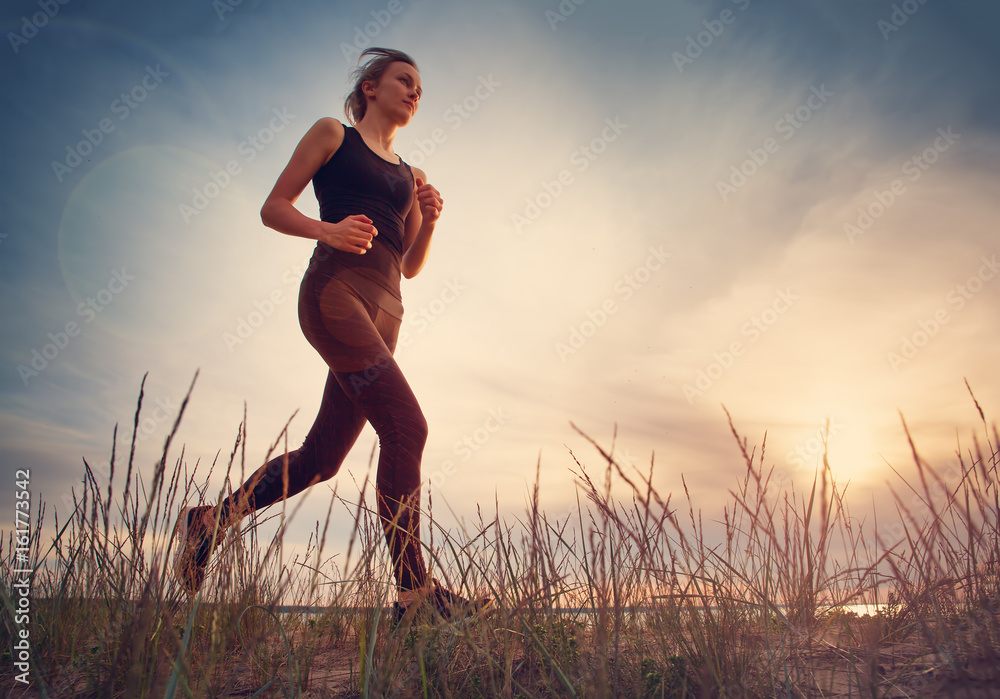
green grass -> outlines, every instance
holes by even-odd
[[[382,608],[391,603],[391,578],[378,515],[365,504],[365,486],[353,500],[336,494],[330,503],[350,507],[358,520],[338,577],[323,552],[327,540],[349,534],[329,531],[330,516],[317,525],[304,556],[285,560],[280,534],[295,515],[294,500],[250,516],[239,530],[226,531],[202,592],[191,600],[172,579],[173,525],[180,507],[197,502],[199,489],[219,463],[188,471],[183,452],[168,466],[171,444],[191,394],[190,389],[149,483],[133,468],[134,440],[126,471],[101,488],[87,463],[73,513],[33,516],[31,559],[37,561],[31,595],[32,676],[28,691],[8,674],[2,688],[7,696],[90,697],[370,697],[834,697],[982,696],[1000,681],[1000,511],[997,435],[972,397],[983,424],[960,459],[961,478],[945,483],[912,445],[912,471],[895,485],[896,519],[864,522],[851,514],[826,458],[805,490],[777,489],[765,464],[766,434],[758,451],[730,424],[744,472],[724,505],[702,513],[685,490],[676,497],[656,491],[653,461],[645,470],[613,460],[614,447],[593,442],[592,464],[574,455],[578,505],[574,513],[554,519],[540,509],[537,482],[523,517],[501,517],[498,502],[469,529],[443,529],[433,518],[433,500],[422,518],[434,575],[464,594],[491,594],[497,602],[492,613],[450,626],[421,620],[394,630]],[[13,538],[0,542],[3,667],[14,666]],[[224,468],[245,470],[243,424]],[[880,604],[873,618],[837,608],[855,602]],[[278,518],[278,534],[265,546],[256,532],[270,518]],[[279,611],[280,605],[321,606],[320,612]],[[141,389],[134,424],[139,425],[143,395]],[[707,533],[721,523],[722,536]]]

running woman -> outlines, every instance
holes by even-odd
[[[200,590],[211,554],[225,530],[251,512],[280,501],[336,474],[367,421],[376,429],[380,446],[376,484],[376,499],[399,593],[393,609],[398,621],[412,603],[428,598],[445,618],[482,609],[490,600],[468,601],[429,578],[419,539],[420,463],[428,432],[424,414],[393,356],[403,313],[399,282],[401,275],[411,278],[423,269],[444,200],[421,169],[407,165],[393,150],[394,135],[416,114],[422,92],[421,79],[413,59],[398,50],[372,47],[360,55],[372,57],[354,71],[355,86],[344,104],[350,126],[328,117],[317,120],[300,141],[261,209],[262,223],[279,232],[318,241],[300,286],[298,315],[304,336],[330,367],[318,416],[300,448],[275,457],[256,471],[238,490],[217,505],[186,508],[178,516],[179,543],[174,573],[190,595]],[[293,205],[311,179],[319,205],[320,221],[304,216]],[[287,493],[284,489],[284,464],[287,457]]]

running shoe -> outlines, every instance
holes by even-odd
[[[177,544],[174,560],[174,575],[190,596],[196,594],[201,587],[205,578],[207,568],[214,547],[218,545],[223,533],[221,523],[215,542],[213,542],[214,514],[214,506],[197,506],[186,508],[179,513],[175,529]],[[212,513],[212,523],[207,522],[206,513]]]
[[[405,605],[395,602],[393,609],[393,616],[396,626],[402,621],[410,606],[420,606],[425,600],[431,602],[434,610],[440,617],[449,622],[467,618],[492,608],[493,600],[488,596],[470,600],[450,591],[442,585],[436,579],[432,579],[432,586],[429,594],[425,597],[418,598]]]

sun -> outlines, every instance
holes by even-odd
[[[811,483],[814,474],[822,468],[825,454],[833,477],[838,484],[873,482],[882,479],[886,466],[885,454],[889,445],[890,431],[884,422],[886,418],[864,405],[850,399],[832,399],[827,401],[817,401],[814,407],[803,409],[801,405],[785,414],[796,416],[781,421],[782,427],[775,436],[782,451],[775,464],[779,479],[783,474],[797,482],[799,489]]]

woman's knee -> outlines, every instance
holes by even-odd
[[[378,436],[381,448],[402,448],[408,451],[422,452],[428,437],[428,423],[416,400],[399,400],[398,393],[393,396],[391,410],[385,405],[386,393],[376,400],[384,405],[366,411],[367,418],[374,428]]]
[[[392,428],[379,433],[379,442],[382,453],[380,457],[377,486],[383,494],[395,500],[399,500],[410,495],[420,487],[420,465],[428,434],[427,423],[422,414],[416,414],[405,420],[394,421]]]
[[[393,432],[393,438],[410,450],[422,453],[428,437],[428,424],[424,415],[418,407],[406,415],[405,419],[397,419],[392,422]]]
[[[319,463],[314,482],[320,482],[328,480],[334,477],[339,471],[342,464],[342,461],[328,461],[324,463]]]

